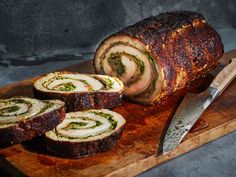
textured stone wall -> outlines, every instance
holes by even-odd
[[[100,41],[106,36],[126,26],[141,20],[151,15],[156,15],[162,12],[176,10],[194,10],[203,13],[212,25],[219,30],[223,28],[236,28],[236,1],[234,0],[183,0],[119,0],[0,0],[0,59],[6,59],[29,60],[35,60],[57,55],[73,55],[77,56],[84,52],[93,52]]]

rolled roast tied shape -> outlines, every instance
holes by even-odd
[[[128,27],[114,34],[103,41],[99,46],[96,52],[94,62],[96,72],[117,77],[123,81],[125,88],[124,95],[138,102],[148,104],[161,101],[165,97],[183,88],[192,81],[210,70],[216,66],[223,53],[223,46],[220,37],[217,33],[205,20],[202,15],[194,12],[186,11],[165,13],[154,17],[150,17],[138,23]]]
[[[22,142],[43,134],[48,131],[54,128],[64,119],[65,115],[64,103],[58,100],[47,100],[43,101],[30,98],[26,97],[15,97],[8,99],[0,99],[0,145],[5,145]]]
[[[96,75],[82,74],[70,72],[55,72],[47,75],[37,80],[34,84],[34,93],[35,97],[42,99],[58,99],[66,103],[66,108],[67,112],[73,111],[84,110],[95,108],[97,109],[104,108],[111,108],[121,104],[123,92],[123,84],[118,78],[101,75]]]
[[[55,129],[46,133],[46,146],[48,150],[60,156],[72,158],[78,158],[91,155],[97,153],[109,150],[113,147],[120,138],[126,122],[124,118],[119,114],[109,110],[105,109],[99,110],[92,110],[81,112],[75,112],[67,113],[66,117],[62,123],[58,125]]]

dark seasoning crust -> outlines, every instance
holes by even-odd
[[[50,139],[46,137],[46,144],[48,151],[52,152],[56,155],[67,158],[80,158],[96,154],[100,152],[104,152],[109,150],[113,148],[121,137],[123,131],[125,127],[124,125],[121,127],[116,131],[112,134],[105,138],[92,141],[77,143],[79,142],[61,141],[57,141]]]
[[[221,42],[220,36],[215,32],[215,30],[206,23],[201,23],[200,27],[195,27],[192,25],[194,20],[204,20],[203,16],[200,14],[188,11],[179,11],[181,12],[164,13],[154,17],[150,17],[132,26],[126,28],[114,35],[128,35],[138,39],[150,48],[150,53],[158,60],[160,65],[164,68],[165,76],[165,80],[167,83],[166,94],[168,95],[172,93],[175,88],[174,86],[178,68],[182,68],[188,72],[188,78],[189,82],[195,79],[196,75],[201,75],[207,71],[211,69],[217,65],[219,59],[222,55],[223,51],[223,46]],[[185,31],[185,35],[177,35],[176,38],[172,38],[171,34],[186,25],[190,25],[189,30]],[[187,41],[191,41],[191,44],[181,45],[183,40]],[[189,45],[191,48],[191,52],[186,50]],[[165,48],[161,47],[163,43],[167,47]],[[207,67],[203,68],[206,63]],[[209,39],[205,42],[204,39]],[[197,38],[194,36],[200,36]],[[172,43],[171,40],[175,40]],[[205,51],[206,48],[209,51]],[[172,60],[167,59],[171,58]],[[200,70],[199,72],[196,70]]]
[[[157,16],[147,18],[131,26],[127,27],[104,40],[101,45],[108,39],[112,37],[128,36],[132,39],[138,40],[146,46],[148,52],[163,71],[164,73],[162,92],[158,97],[156,101],[160,101],[165,97],[182,88],[197,78],[200,77],[217,65],[219,60],[223,53],[223,45],[217,32],[206,22],[201,14],[189,11],[179,11],[175,12],[170,12],[161,14]],[[182,77],[180,83],[176,83],[177,77]],[[182,71],[187,73],[185,77],[180,75]],[[155,80],[159,76],[152,78]]]

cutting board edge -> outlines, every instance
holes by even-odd
[[[9,161],[7,160],[8,159],[2,156],[0,156],[0,167],[11,176],[24,177],[27,175],[16,166]]]

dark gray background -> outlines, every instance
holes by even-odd
[[[216,0],[209,1],[205,0],[182,0],[180,1],[172,0],[113,0],[28,0],[0,0],[0,57],[3,59],[10,58],[23,59],[34,56],[41,57],[45,57],[58,54],[58,55],[67,54],[77,55],[81,52],[92,52],[100,41],[106,36],[126,26],[134,23],[152,15],[156,15],[165,11],[180,10],[193,10],[202,13],[214,27],[218,30],[225,28],[236,28],[236,0],[226,0],[222,1]]]

